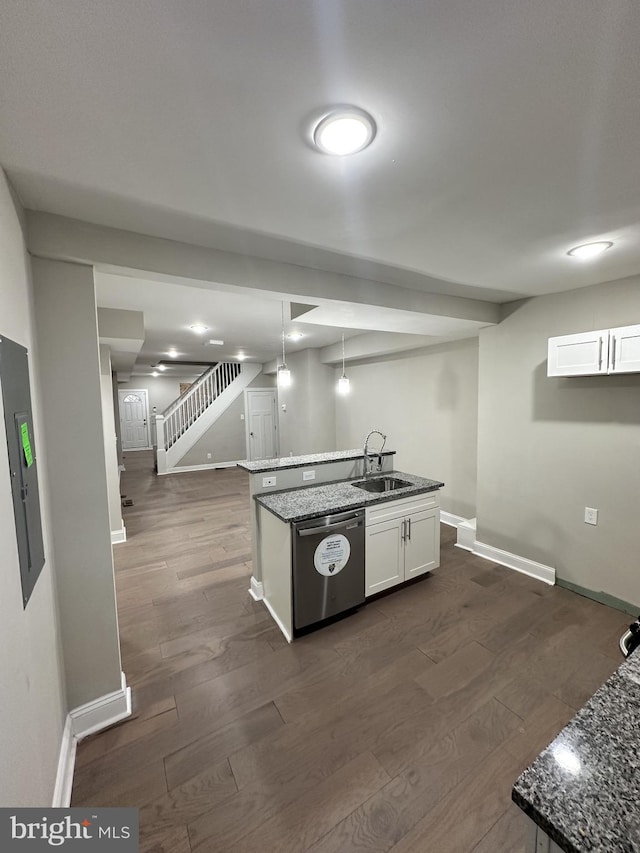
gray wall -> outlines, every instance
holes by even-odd
[[[113,390],[110,351],[108,346],[101,344],[99,348],[100,368],[100,377],[104,447],[108,494],[110,528],[112,532],[121,531],[123,524],[121,510],[120,485],[120,477],[118,468],[117,441],[115,426],[115,417],[113,399]]]
[[[441,506],[444,510],[465,517],[475,516],[478,385],[478,343],[476,338],[431,347],[420,354],[347,365],[346,373],[350,379],[351,391],[346,397],[336,396],[336,441],[338,448],[361,447],[368,432],[375,427],[388,435],[386,448],[396,450],[395,465],[397,469],[444,481]],[[334,379],[336,383],[342,369],[336,369]]]
[[[47,490],[46,453],[43,444],[43,418],[39,397],[40,379],[36,366],[29,259],[26,252],[19,217],[19,206],[13,202],[4,174],[0,169],[0,333],[28,348],[36,451],[38,464],[46,563],[27,607],[23,608],[3,413],[0,395],[0,599],[0,683],[3,689],[0,704],[0,806],[46,806],[52,803],[61,738],[67,709],[64,694],[62,657],[59,636],[53,555],[50,538],[51,522]]]
[[[183,466],[220,463],[246,459],[246,423],[241,416],[246,415],[245,408],[245,396],[243,392],[191,449],[184,456],[177,464]],[[250,388],[269,388],[275,386],[275,377],[261,373],[246,387]],[[211,459],[207,458],[207,453],[211,453]]]
[[[307,349],[287,356],[287,364],[291,371],[292,385],[288,388],[278,388],[279,438],[279,456],[298,455],[336,450],[335,419],[335,383],[334,368],[320,362],[320,351],[316,349]],[[286,412],[282,410],[282,404],[286,405]]]
[[[547,337],[640,323],[640,276],[552,296],[541,297],[512,305],[500,325],[480,332],[478,457],[478,540],[556,568],[557,577],[596,592],[602,591],[640,607],[639,539],[637,514],[640,491],[640,375],[569,378],[546,378]],[[584,525],[584,506],[599,508],[598,527]]]
[[[108,507],[95,296],[92,267],[35,258],[32,262],[38,347],[38,362],[42,392],[42,414],[46,428],[45,439],[51,508],[51,515],[68,704],[76,707],[121,688],[120,657]]]

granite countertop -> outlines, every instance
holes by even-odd
[[[513,801],[531,818],[567,853],[580,853],[584,851],[640,853],[640,649],[623,663],[516,782],[512,792]]]
[[[239,467],[251,473],[260,473],[275,470],[287,469],[329,463],[338,461],[363,458],[363,448],[297,456],[291,456],[273,459],[238,462]],[[390,456],[396,453],[392,450],[386,450],[379,454],[373,449],[372,455]]]
[[[398,471],[385,472],[379,476],[391,476],[408,481],[411,485],[387,493],[372,493],[351,485],[364,479],[342,481],[255,496],[255,500],[283,521],[291,523],[340,512],[404,498],[439,489],[445,485],[441,482]]]

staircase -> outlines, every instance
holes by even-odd
[[[178,463],[261,371],[261,364],[241,364],[234,362],[221,362],[210,368],[197,379],[185,393],[178,398],[161,414],[156,416],[156,465],[158,474],[167,474],[176,468]]]

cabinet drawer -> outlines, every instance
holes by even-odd
[[[392,500],[366,508],[365,515],[367,526],[383,521],[399,518],[414,513],[429,509],[435,508],[439,506],[439,490],[434,491],[397,500]]]

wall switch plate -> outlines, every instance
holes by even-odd
[[[240,415],[240,420],[243,421],[245,420],[245,415],[246,414],[242,413]]]
[[[594,508],[586,507],[585,506],[584,522],[591,525],[597,525],[598,517],[598,510]]]
[[[262,480],[262,486],[263,488],[275,486],[276,484],[276,478],[275,476],[273,477],[263,477]]]
[[[303,471],[302,474],[303,481],[310,481],[315,480],[315,470],[306,470],[308,471]]]
[[[212,459],[212,453],[208,452],[207,454],[207,458],[208,460]]]

